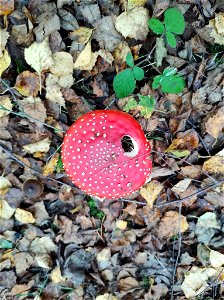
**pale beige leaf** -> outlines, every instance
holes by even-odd
[[[172,191],[179,195],[185,191],[186,191],[186,190],[189,186],[192,180],[188,178],[186,178],[180,181],[175,185],[171,188]]]
[[[166,57],[167,57],[167,50],[165,46],[165,42],[163,37],[161,36],[162,37],[157,37],[156,40],[156,47],[155,54],[156,66],[158,67],[162,66],[163,59]]]
[[[119,33],[120,32],[125,38],[130,37],[128,38],[133,38],[137,40],[145,40],[148,34],[149,30],[149,28],[147,22],[149,17],[148,10],[142,7],[135,7],[134,9],[129,12],[124,12],[118,16],[115,22],[115,27]]]
[[[163,185],[157,181],[155,180],[154,180],[150,182],[144,187],[141,187],[140,192],[141,196],[146,200],[149,207],[152,208],[153,206],[154,201],[158,198],[157,197],[163,188]]]
[[[119,286],[120,290],[125,291],[127,291],[131,289],[139,287],[139,283],[138,282],[135,278],[131,277],[126,277],[128,278],[121,279],[119,283]]]
[[[159,237],[164,238],[169,238],[175,235],[180,231],[181,233],[186,231],[187,230],[189,226],[188,224],[185,216],[181,215],[176,211],[167,211],[161,219],[160,224],[159,222],[158,233]]]
[[[209,31],[209,36],[213,38],[215,43],[222,45],[224,45],[224,13],[218,13],[220,14],[216,14],[215,18],[209,21],[209,25],[205,26]]]
[[[187,274],[181,286],[181,288],[183,291],[187,299],[191,299],[195,297],[201,293],[208,286],[207,281],[210,277],[214,276],[217,272],[215,269],[211,268],[200,268],[195,266],[191,268],[191,269]]]
[[[95,65],[97,59],[98,53],[93,53],[91,48],[91,44],[89,41],[83,50],[79,55],[74,64],[74,69],[85,70],[92,70],[92,69]]]
[[[107,293],[105,293],[105,294],[97,296],[96,299],[97,300],[118,300],[118,298],[111,294]]]
[[[55,283],[65,282],[66,279],[62,276],[61,271],[59,266],[56,266],[52,271],[50,275],[51,279],[52,282]]]
[[[2,74],[8,67],[9,67],[11,63],[11,59],[9,55],[7,50],[3,50],[2,54],[3,52],[3,54],[0,58],[0,78]]]
[[[50,255],[48,254],[43,254],[35,256],[35,261],[39,267],[47,269],[50,269],[52,264],[52,260]]]
[[[15,212],[15,219],[20,222],[20,223],[25,224],[35,223],[35,219],[32,214],[32,213],[22,209],[18,208],[17,208]]]
[[[127,227],[127,221],[122,220],[118,220],[116,223],[117,228],[119,228],[121,230],[125,230]]]
[[[46,138],[37,142],[33,143],[23,146],[24,151],[31,154],[38,152],[44,152],[44,153],[48,152],[50,148],[50,144],[51,142],[49,138]]]
[[[92,34],[93,30],[93,29],[85,27],[80,27],[69,34],[70,39],[79,42],[77,43],[86,44],[88,42]]]
[[[206,130],[212,137],[217,138],[223,133],[224,125],[224,106],[220,108],[219,109],[217,112],[214,116],[209,118],[205,124],[206,128]]]
[[[49,42],[48,38],[46,38],[40,43],[34,42],[30,47],[26,48],[25,49],[24,54],[26,62],[37,72],[40,73],[44,71],[47,71],[53,66],[54,62],[51,50],[49,46]]]
[[[0,200],[0,218],[6,219],[10,219],[14,213],[15,211],[15,209],[10,206],[7,202],[8,201],[2,200]]]
[[[59,84],[59,77],[55,75],[51,74],[49,74],[46,80],[46,99],[47,99],[52,102],[56,103],[61,107],[65,107],[65,100],[61,91],[61,87]]]
[[[53,60],[53,64],[50,68],[50,71],[51,73],[60,77],[68,74],[72,74],[73,72],[73,58],[71,54],[63,51],[59,52],[57,52],[52,55]]]
[[[2,195],[6,194],[8,190],[12,185],[10,181],[5,177],[4,176],[0,176],[0,195]]]
[[[5,48],[7,41],[9,37],[9,32],[8,34],[7,29],[4,29],[0,28],[0,58],[3,54],[3,50],[5,50]]]
[[[0,118],[9,114],[10,114],[10,110],[11,111],[13,106],[11,100],[8,96],[0,96]]]
[[[211,267],[218,268],[224,265],[224,254],[218,252],[213,250],[211,250],[210,253],[210,257],[209,257],[211,265],[213,266]]]

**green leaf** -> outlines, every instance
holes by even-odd
[[[166,10],[164,14],[164,21],[166,30],[173,33],[179,34],[183,34],[185,27],[185,23],[183,15],[180,10],[179,10],[176,8],[170,8]]]
[[[142,80],[144,77],[144,70],[142,68],[135,66],[133,69],[133,74],[136,80]]]
[[[170,32],[166,32],[166,38],[167,42],[169,45],[170,46],[173,48],[175,48],[177,44],[176,39],[174,34]]]
[[[5,239],[1,238],[0,241],[0,249],[9,249],[13,248],[13,247],[12,243],[8,241]]]
[[[159,76],[155,76],[153,79],[153,81],[152,88],[155,89],[159,88],[161,84],[161,80],[162,80],[164,76],[162,75],[157,75]]]
[[[165,76],[172,76],[176,74],[177,73],[177,69],[172,67],[168,67],[164,69],[163,74]]]
[[[133,57],[131,53],[128,53],[126,57],[126,62],[129,67],[134,67],[134,61]]]
[[[127,112],[135,108],[136,108],[137,104],[137,102],[134,98],[130,98],[132,99],[129,99],[127,103],[124,107],[124,110]]]
[[[132,94],[136,86],[136,84],[133,73],[131,69],[126,69],[116,75],[113,81],[113,88],[118,99],[119,98],[123,98],[128,96]]]
[[[164,26],[162,22],[155,18],[150,18],[148,21],[148,25],[149,27],[154,33],[159,34],[163,34],[165,30]]]
[[[151,118],[150,117],[155,107],[156,103],[155,99],[151,96],[145,96],[139,95],[139,100],[138,107],[139,107],[141,112],[141,116],[143,116],[147,118]]]
[[[177,94],[182,92],[185,87],[185,82],[183,78],[177,75],[172,76],[164,77],[161,82],[162,90],[162,91],[166,93],[170,93]]]
[[[184,157],[185,157],[189,156],[191,152],[188,150],[169,150],[171,151],[166,151],[174,155],[179,158]]]

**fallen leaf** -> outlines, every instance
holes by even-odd
[[[134,288],[138,288],[139,287],[139,283],[138,282],[135,278],[131,277],[126,277],[128,278],[120,279],[119,283],[119,287],[121,291],[127,291]]]
[[[9,15],[14,9],[14,0],[0,0],[0,16],[4,15],[5,16]]]
[[[144,7],[145,3],[146,5],[147,0],[128,0],[128,9],[130,10],[136,7]]]
[[[50,269],[52,264],[52,260],[50,255],[48,254],[42,254],[40,255],[36,255],[35,257],[35,261],[38,266],[45,269]]]
[[[201,166],[199,165],[191,165],[187,166],[181,167],[181,174],[186,177],[187,177],[194,179],[198,179],[201,175]]]
[[[11,111],[13,106],[11,100],[8,96],[0,96],[0,118],[9,114],[10,114]]]
[[[31,280],[27,283],[29,284],[17,284],[13,287],[11,291],[12,295],[16,297],[17,294],[21,294],[31,289],[31,288],[34,284],[34,280]]]
[[[97,300],[117,300],[119,299],[112,294],[106,293],[105,294],[97,296],[96,299]]]
[[[37,142],[33,143],[23,146],[24,151],[28,153],[33,154],[37,152],[41,152],[45,153],[49,151],[50,147],[50,144],[51,142],[49,138],[46,138]]]
[[[219,109],[214,116],[209,118],[205,124],[206,130],[212,137],[217,138],[222,134],[223,134],[224,124],[224,106],[220,108]]]
[[[0,78],[2,74],[8,67],[9,67],[11,63],[11,59],[9,55],[7,50],[3,50],[2,52],[3,54],[4,55],[0,56]]]
[[[164,299],[168,292],[169,291],[166,285],[162,283],[158,283],[160,284],[152,285],[150,288],[148,292],[148,293],[145,294],[144,297],[145,300],[155,300]]]
[[[105,248],[99,252],[98,253],[96,257],[97,262],[99,270],[103,270],[109,267],[111,263],[110,258],[111,260],[111,252],[110,248]]]
[[[0,58],[3,54],[3,50],[5,50],[5,48],[7,41],[9,37],[9,32],[8,34],[7,29],[4,29],[0,28]]]
[[[119,228],[121,230],[125,230],[127,227],[127,221],[122,220],[118,220],[116,223],[117,228]]]
[[[171,188],[172,191],[179,195],[185,191],[186,191],[186,190],[189,186],[192,180],[188,178],[187,178],[185,179],[184,179],[180,181],[175,185]]]
[[[4,176],[0,176],[0,195],[5,195],[7,193],[9,189],[12,185],[10,181],[5,177]]]
[[[128,38],[133,38],[137,40],[145,40],[148,34],[149,30],[147,23],[149,17],[148,10],[142,7],[135,7],[134,9],[129,12],[124,12],[117,17],[115,23],[115,27],[119,33],[120,32],[125,38],[130,37]]]
[[[59,153],[55,153],[55,154],[50,160],[43,168],[43,171],[42,172],[44,176],[48,176],[52,174],[53,174],[54,171],[57,165],[57,164],[59,157]]]
[[[156,40],[156,47],[155,54],[156,66],[158,67],[162,66],[163,59],[166,57],[167,57],[167,50],[165,46],[165,42],[163,37],[157,37]]]
[[[6,219],[10,219],[13,215],[15,211],[15,208],[12,208],[8,203],[6,200],[0,200],[0,218]]]
[[[159,177],[168,176],[174,174],[174,170],[164,167],[158,167],[156,166],[152,169],[151,178],[155,178]]]
[[[199,139],[196,132],[195,131],[190,129],[184,132],[181,132],[177,134],[177,138],[174,139],[171,144],[167,149],[166,152],[176,153],[177,152],[181,150],[186,151],[186,150],[191,151],[199,147]],[[186,154],[188,153],[190,152],[186,152]]]
[[[24,251],[25,252],[20,252],[15,254],[13,257],[15,265],[17,275],[18,274],[22,274],[30,267],[34,260],[32,256],[28,253]]]
[[[218,252],[213,250],[211,250],[210,253],[210,262],[212,266],[212,267],[217,268],[218,268],[224,265],[224,254]]]
[[[40,74],[42,72],[47,71],[53,66],[54,62],[51,50],[49,46],[49,42],[48,38],[46,38],[40,43],[34,42],[30,47],[26,48],[25,47],[24,53],[25,59],[28,64],[37,72]]]
[[[16,81],[15,87],[21,95],[28,97],[29,96],[33,96],[33,97],[37,96],[38,92],[40,88],[39,83],[39,76],[29,71],[24,71],[17,76]]]
[[[93,32],[93,29],[85,27],[81,27],[77,29],[70,33],[69,36],[70,39],[82,44],[84,44],[88,43]]]
[[[43,254],[48,254],[51,252],[56,252],[58,247],[57,247],[49,236],[45,236],[43,237],[36,237],[32,242],[29,248],[31,252],[38,255]]]
[[[21,223],[24,224],[30,224],[35,223],[35,219],[32,214],[32,213],[22,209],[18,208],[17,208],[15,212],[15,219]]]
[[[153,206],[154,201],[156,200],[159,194],[162,190],[163,189],[163,185],[157,181],[155,180],[154,180],[150,182],[144,187],[141,187],[140,192],[141,196],[146,200],[149,207],[150,208],[154,207]]]
[[[215,15],[215,18],[209,21],[209,25],[205,26],[205,28],[209,29],[209,34],[211,38],[213,38],[215,43],[222,45],[224,45],[224,13],[219,13]]]
[[[72,74],[73,72],[73,58],[71,54],[63,51],[59,52],[57,52],[52,55],[53,60],[53,64],[49,69],[51,73],[58,76],[59,77],[61,77],[67,74]]]
[[[165,213],[163,217],[162,217],[158,227],[158,233],[159,237],[164,238],[169,238],[177,234],[178,234],[179,230],[182,233],[186,231],[187,230],[189,226],[188,224],[185,216],[181,215],[176,211],[169,211]]]
[[[50,73],[47,77],[46,82],[46,99],[47,99],[53,103],[55,103],[61,107],[65,107],[65,100],[64,98],[61,90],[62,88],[59,84],[59,77],[55,75],[51,74]],[[73,84],[73,77],[71,82],[67,82],[69,86]]]
[[[206,161],[204,163],[202,169],[203,171],[208,173],[211,174],[219,174],[224,175],[224,151],[222,150],[214,156],[213,156]]]
[[[194,266],[193,266],[189,272],[185,276],[185,278],[181,286],[181,288],[183,291],[187,299],[191,299],[195,297],[205,290],[208,286],[207,281],[210,277],[214,276],[217,272],[215,269],[211,268],[201,268]]]
[[[62,276],[61,271],[59,266],[56,266],[52,271],[50,275],[51,279],[52,282],[55,283],[65,282],[66,278],[65,280],[65,277]]]
[[[79,55],[74,64],[74,69],[85,70],[92,70],[95,65],[97,59],[98,53],[93,53],[91,48],[91,44],[89,41],[83,50]]]

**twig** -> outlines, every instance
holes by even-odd
[[[181,232],[181,211],[182,205],[180,202],[179,206],[178,215],[178,251],[174,267],[172,279],[172,283],[171,296],[171,300],[173,300],[174,294],[173,296],[174,292],[174,286],[176,273],[179,259],[180,258],[181,250],[182,237]]]

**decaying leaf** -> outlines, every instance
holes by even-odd
[[[54,62],[51,50],[49,46],[49,40],[47,36],[41,43],[34,42],[30,47],[26,48],[25,49],[24,54],[26,62],[37,72],[40,74],[42,72],[47,71],[53,66]]]
[[[224,106],[220,108],[219,109],[214,116],[209,118],[205,124],[206,128],[206,130],[209,134],[215,138],[217,138],[223,133],[224,125]]]
[[[55,154],[50,160],[44,167],[43,170],[43,174],[44,176],[48,176],[52,174],[54,171],[57,165],[57,164],[59,157],[59,153],[55,153]]]
[[[3,54],[4,55],[0,56],[0,78],[2,74],[8,67],[9,67],[11,63],[11,59],[9,55],[7,50],[3,50],[2,52]]]
[[[5,16],[9,15],[14,9],[14,0],[0,0],[0,16],[3,16],[1,15]]]
[[[12,185],[10,181],[5,177],[4,176],[0,176],[0,195],[2,195],[6,194],[8,190]]]
[[[39,80],[39,76],[29,71],[25,71],[23,72],[17,76],[16,81],[15,87],[21,95],[28,97],[29,96],[33,96],[33,97],[37,96],[39,89],[40,91]]]
[[[88,43],[91,36],[93,32],[93,29],[85,27],[80,27],[69,34],[70,39],[71,39],[78,42],[79,43],[84,44]]]
[[[135,7],[134,9],[129,12],[124,12],[118,16],[115,22],[115,27],[119,33],[120,32],[125,38],[130,37],[128,38],[133,38],[137,40],[145,40],[149,31],[149,26],[148,28],[147,22],[149,17],[148,12],[148,10],[142,7]]]
[[[51,142],[49,138],[46,138],[37,142],[33,143],[23,146],[24,151],[28,153],[33,154],[37,152],[41,152],[45,153],[49,151],[50,147],[50,144]]]
[[[3,50],[5,50],[5,48],[7,41],[9,37],[9,34],[6,29],[1,29],[0,27],[0,58],[3,54]]]
[[[57,52],[52,55],[53,60],[53,64],[50,68],[50,72],[55,75],[58,75],[56,76],[61,77],[67,74],[72,74],[73,72],[73,58],[71,54],[63,51],[59,52]]]
[[[2,200],[0,200],[0,218],[6,219],[10,219],[13,215],[15,211],[15,209],[10,206],[7,202],[8,201]]]
[[[186,191],[186,190],[189,186],[192,180],[188,178],[184,179],[180,181],[175,185],[173,186],[171,190],[177,194],[179,195],[185,191]]]
[[[202,170],[206,172],[212,174],[217,174],[224,175],[224,150],[222,150],[214,156],[213,156],[206,161],[204,162]]]
[[[158,235],[163,238],[169,238],[177,234],[178,234],[179,230],[181,232],[185,232],[188,228],[189,226],[187,222],[186,217],[182,215],[179,215],[177,211],[169,211],[165,213],[163,217],[162,217],[158,227]]]
[[[131,277],[126,277],[128,278],[120,279],[119,285],[120,289],[120,290],[125,291],[127,291],[131,289],[139,287],[139,283],[138,282],[135,278]]]
[[[0,118],[9,114],[10,114],[10,110],[11,111],[13,106],[11,100],[8,96],[0,96]]]
[[[98,54],[97,53],[93,53],[91,48],[91,44],[89,41],[83,50],[79,55],[74,64],[74,69],[85,70],[92,70],[92,69],[95,65],[97,58]]]
[[[32,214],[32,213],[27,211],[23,209],[17,208],[15,212],[15,219],[20,222],[20,223],[25,224],[35,223],[35,219]]]
[[[128,9],[130,9],[130,10],[136,7],[144,7],[144,5],[145,5],[147,1],[145,0],[128,0]]]
[[[149,182],[145,187],[141,187],[140,192],[141,196],[146,200],[149,207],[150,208],[154,207],[153,206],[154,201],[158,198],[157,197],[162,190],[163,189],[163,185],[157,181],[155,180],[153,180]]]
[[[201,293],[208,286],[207,281],[210,277],[214,276],[217,272],[215,269],[211,268],[201,268],[194,266],[193,266],[189,272],[187,274],[181,286],[181,288],[184,292],[185,295],[187,299],[191,299],[195,297]]]
[[[59,266],[56,266],[52,271],[50,276],[53,283],[56,283],[65,282],[66,279],[62,276],[61,271]]]
[[[206,26],[206,28],[208,28],[210,33],[210,37],[212,37],[213,38],[215,43],[222,45],[224,45],[224,13],[223,13],[219,12],[221,13],[216,14],[214,19],[213,19],[209,21],[209,25]]]
[[[119,299],[112,294],[106,293],[105,294],[97,296],[96,299],[97,300],[117,300]]]

